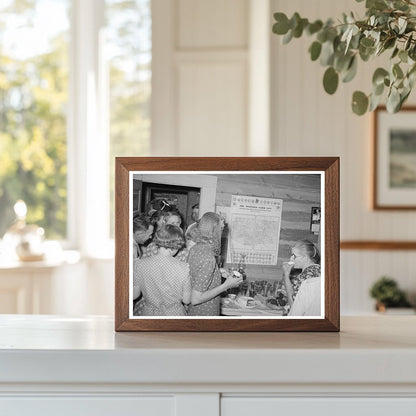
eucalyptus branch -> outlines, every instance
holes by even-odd
[[[323,79],[324,90],[329,94],[334,94],[338,87],[339,81],[350,82],[357,74],[357,60],[367,61],[392,50],[390,59],[393,64],[387,68],[377,68],[374,72],[372,82],[372,91],[369,95],[357,90],[353,93],[352,108],[355,113],[361,115],[376,108],[383,96],[387,91],[386,102],[387,109],[391,112],[398,112],[414,87],[416,75],[416,22],[416,2],[409,0],[366,0],[366,19],[356,19],[353,14],[347,15],[334,26],[333,19],[328,19],[325,23],[320,20],[312,22],[296,13],[290,19],[283,13],[274,13],[276,22],[273,26],[273,32],[278,35],[283,35],[283,43],[288,43],[294,38],[298,38],[307,33],[315,38],[309,49],[310,56],[313,61],[319,60],[320,64],[326,68]]]

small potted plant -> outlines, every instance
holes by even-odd
[[[411,305],[407,299],[404,292],[399,288],[397,283],[394,279],[384,276],[378,280],[374,283],[370,290],[370,296],[376,300],[376,310],[380,312],[386,312],[386,308],[411,308]]]

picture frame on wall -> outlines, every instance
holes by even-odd
[[[388,113],[385,107],[379,107],[374,111],[373,120],[374,131],[373,148],[374,163],[373,182],[373,210],[416,210],[416,107],[405,107],[398,113],[392,114]]]
[[[116,245],[115,270],[115,331],[339,331],[339,157],[285,158],[274,157],[256,158],[154,158],[122,157],[116,159],[115,241]],[[319,227],[311,227],[311,212],[315,214],[313,221],[319,221]]]

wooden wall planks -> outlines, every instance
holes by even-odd
[[[247,267],[247,272],[250,279],[282,279],[282,262],[287,260],[290,255],[291,247],[297,240],[306,238],[318,244],[318,236],[309,231],[311,212],[311,207],[320,206],[320,175],[222,175],[218,175],[216,205],[230,207],[232,195],[243,195],[283,199],[283,204],[278,261],[277,266],[264,266],[252,265]]]

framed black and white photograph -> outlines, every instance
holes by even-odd
[[[373,192],[373,209],[405,210],[416,209],[416,107],[403,108],[400,113],[390,114],[383,106],[374,111],[374,159]]]
[[[339,331],[339,158],[116,158],[116,331],[268,331],[290,330]]]

